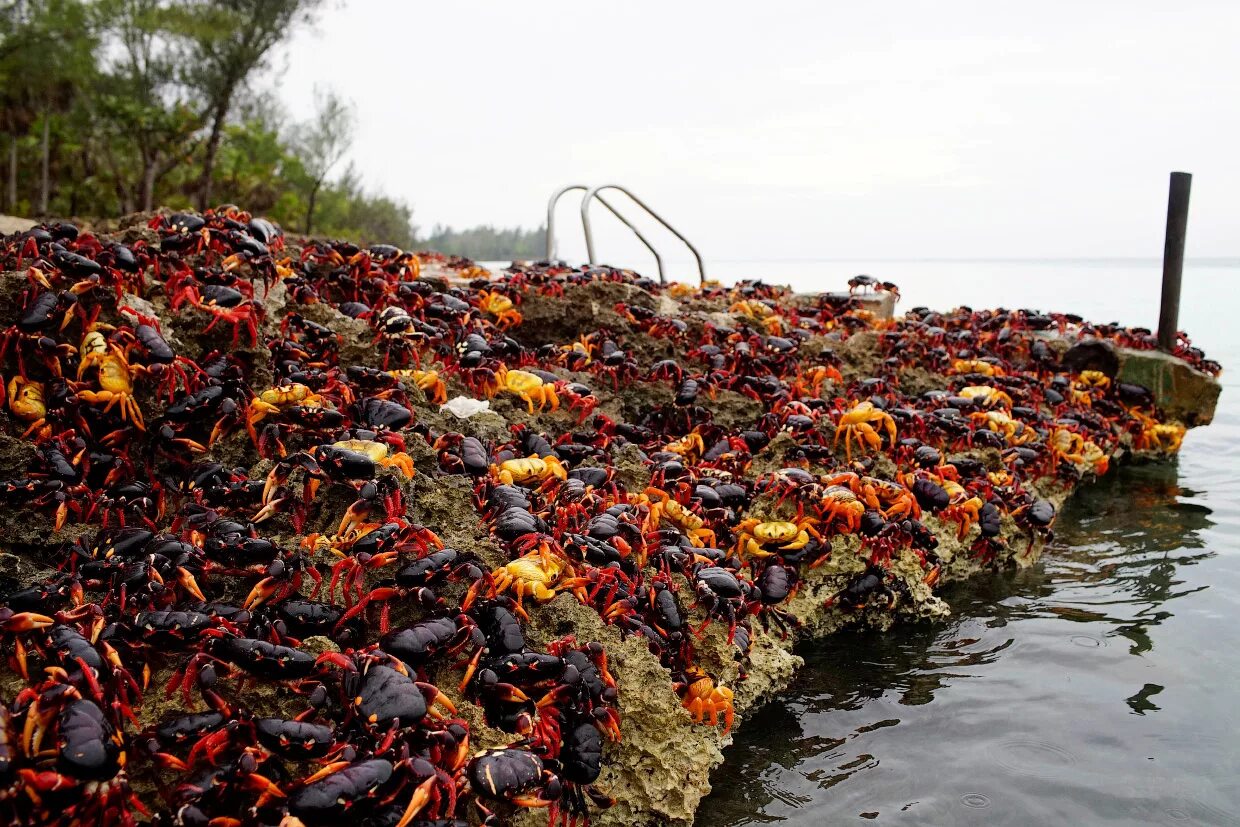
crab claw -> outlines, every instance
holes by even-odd
[[[256,524],[268,519],[281,511],[281,507],[286,503],[286,498],[278,498],[266,503],[254,516],[251,521]]]
[[[470,681],[473,677],[476,671],[480,661],[483,649],[479,648],[472,658],[468,661],[464,675],[458,686],[459,691],[464,693]]]
[[[262,496],[262,502],[268,504],[272,501],[273,493],[285,480],[288,476],[281,471],[280,465],[278,463],[269,473],[265,481]]]
[[[27,276],[30,281],[38,284],[49,290],[53,289],[51,284],[47,279],[43,272],[39,268],[31,266],[27,272]],[[37,246],[34,253],[37,257]]]
[[[338,652],[325,652],[316,659],[315,666],[333,665],[350,671],[357,672],[357,665],[345,654]]]
[[[407,827],[431,800],[431,792],[436,781],[436,776],[431,776],[417,786],[403,814],[395,827]]]
[[[170,443],[182,446],[191,452],[200,454],[207,453],[208,447],[196,441],[186,438],[173,438]],[[215,441],[215,434],[213,431],[212,438],[209,444]]]
[[[190,766],[184,761],[171,754],[162,752],[153,754],[152,758],[157,767],[166,770],[174,770],[180,772],[187,772]]]
[[[203,602],[207,602],[206,598],[196,581],[196,579],[192,573],[183,567],[178,567],[177,574],[177,582],[198,600]]]
[[[435,707],[441,707],[450,714],[456,714],[457,710],[455,706],[447,696],[441,692],[432,684],[420,682],[415,683],[427,700],[428,711],[436,717],[442,717],[442,712]]]
[[[521,690],[517,687],[509,684],[497,684],[492,687],[497,698],[502,701],[514,703],[524,703],[530,701],[530,698]]]
[[[54,619],[45,615],[31,612],[22,612],[10,616],[0,621],[0,630],[9,633],[20,633],[48,628],[55,623]]]
[[[266,577],[257,582],[243,602],[242,608],[248,611],[254,610],[270,599],[279,589],[279,582],[274,577]]]

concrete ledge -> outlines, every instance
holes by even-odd
[[[1119,367],[1117,377],[1119,381],[1144,386],[1152,392],[1159,407],[1170,417],[1179,420],[1189,426],[1208,425],[1213,419],[1222,386],[1216,378],[1195,369],[1182,359],[1159,351],[1118,349]]]
[[[895,294],[886,291],[851,294],[845,291],[816,294],[805,294],[811,296],[816,302],[821,295],[842,302],[852,298],[859,304],[860,308],[873,314],[876,319],[887,320],[893,319],[897,300]]]
[[[1069,345],[1062,358],[1063,365],[1072,371],[1097,370],[1118,381],[1142,386],[1150,390],[1158,406],[1170,417],[1190,426],[1208,425],[1212,420],[1222,387],[1216,378],[1194,368],[1183,359],[1160,351],[1119,348],[1104,340],[1093,338],[1073,340],[1055,336],[1051,338]]]

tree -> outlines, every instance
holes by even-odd
[[[305,225],[325,236],[414,247],[417,230],[408,204],[365,190],[353,168],[336,173],[352,129],[348,105],[329,93],[320,94],[319,111],[314,121],[290,128],[273,94],[265,93],[270,56],[290,27],[308,20],[319,0],[0,0],[0,132],[1,174],[11,213],[103,217],[166,205],[179,210],[215,196],[267,216],[289,228]]]
[[[0,97],[0,122],[10,135],[10,202],[16,202],[16,140],[36,122],[41,127],[38,213],[46,215],[51,191],[51,137],[54,118],[68,109],[80,88],[89,83],[94,72],[96,42],[85,6],[80,0],[26,0],[7,4],[0,11],[4,36],[3,45],[0,49],[0,74],[4,79],[3,93]]]
[[[198,144],[204,117],[191,106],[184,86],[179,83],[176,68],[184,52],[184,15],[167,0],[103,0],[93,7],[110,56],[92,99],[92,109],[107,133],[97,148],[113,178],[122,212],[153,209],[159,180],[180,163],[184,163]]]
[[[419,242],[419,246],[447,254],[458,255],[485,261],[524,260],[541,258],[544,253],[545,227],[527,230],[518,226],[510,229],[482,225],[459,231],[447,227],[435,226],[430,237]]]
[[[214,167],[227,120],[240,90],[248,78],[259,69],[266,68],[271,51],[300,24],[310,22],[322,0],[183,0],[184,30],[188,33],[189,44],[184,81],[199,93],[204,104],[205,120],[209,127],[198,185],[197,202],[201,210],[211,205]]]
[[[342,159],[351,144],[353,127],[353,113],[350,104],[331,90],[315,90],[316,117],[299,127],[295,145],[309,182],[304,230],[307,235],[312,234],[317,196],[332,168]]]

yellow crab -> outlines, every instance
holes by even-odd
[[[430,402],[437,405],[441,405],[447,402],[447,396],[446,387],[438,372],[433,370],[402,369],[388,371],[388,374],[401,380],[410,382],[423,391]]]
[[[1145,426],[1134,442],[1137,450],[1175,453],[1179,451],[1186,432],[1185,426],[1179,423],[1159,423],[1146,417]]]
[[[89,370],[94,368],[100,391],[78,390],[77,397],[90,404],[105,404],[105,413],[118,405],[122,419],[130,421],[140,430],[145,430],[141,411],[133,395],[132,377],[147,373],[144,367],[130,365],[123,352],[117,345],[109,343],[99,331],[90,331],[85,336],[80,347],[81,361],[78,372],[79,379]]]
[[[538,602],[548,602],[555,597],[567,565],[558,558],[534,551],[492,571],[492,592],[494,596],[508,591],[514,594],[519,606],[525,596],[531,596]]]
[[[762,521],[755,518],[746,519],[736,527],[737,541],[736,550],[743,560],[745,557],[764,558],[770,556],[775,552],[765,550],[764,546],[774,546],[780,551],[796,551],[808,545],[812,537],[821,540],[821,536],[816,528],[817,520],[809,517],[802,517],[797,522],[781,521]]]
[[[1104,390],[1110,386],[1110,378],[1100,371],[1094,370],[1087,370],[1081,372],[1076,378],[1075,383],[1086,389],[1097,389]]]
[[[882,446],[881,438],[876,428],[882,428],[887,435],[891,446],[895,444],[897,437],[896,425],[892,417],[867,400],[856,405],[850,410],[842,414],[836,426],[836,430],[832,445],[833,452],[841,438],[845,441],[846,459],[851,463],[851,448],[854,441],[861,450],[867,447],[877,450]]]
[[[530,414],[535,413],[535,402],[537,402],[539,412],[548,407],[555,411],[560,405],[559,399],[552,384],[544,382],[538,375],[520,370],[509,370],[502,364],[495,377],[494,392],[504,391],[515,395],[527,403]]]
[[[491,467],[492,477],[502,484],[509,485],[530,482],[542,482],[554,477],[561,480],[567,479],[567,471],[557,457],[549,456],[545,458],[530,454],[530,457],[506,460],[499,464]]]
[[[560,359],[561,363],[571,365],[576,361],[576,369],[582,369],[590,365],[593,361],[593,357],[598,348],[592,338],[592,334],[584,334],[577,339],[565,345],[561,345],[559,349],[562,355]]]
[[[333,443],[333,447],[347,450],[362,454],[366,456],[379,466],[396,468],[407,478],[412,478],[416,473],[412,457],[406,453],[392,451],[390,447],[384,443],[370,440],[350,439]]]
[[[1110,379],[1100,371],[1088,370],[1080,373],[1073,381],[1068,395],[1071,402],[1075,405],[1091,407],[1095,397],[1105,392],[1110,387]]]
[[[1085,447],[1085,439],[1078,433],[1062,427],[1054,430],[1049,441],[1049,446],[1056,460],[1066,460],[1073,464],[1082,464],[1086,462],[1084,455]]]
[[[973,373],[988,376],[1005,376],[1006,374],[1002,367],[982,360],[974,359],[958,359],[953,361],[951,372],[957,374]]]
[[[985,408],[993,408],[999,406],[1010,410],[1014,403],[1010,396],[1002,390],[984,385],[963,387],[959,392],[959,396],[978,402]]]
[[[499,292],[481,291],[479,298],[480,309],[487,313],[496,316],[498,326],[501,330],[521,323],[523,317],[509,297]]]
[[[1082,456],[1086,464],[1091,466],[1095,474],[1100,475],[1105,474],[1109,468],[1109,458],[1105,452],[1096,443],[1091,440],[1086,440],[1083,447]]]
[[[1037,439],[1036,432],[1019,421],[1012,418],[1000,409],[981,412],[973,412],[970,417],[977,427],[996,432],[1002,434],[1009,445],[1014,446],[1024,445]]]
[[[31,433],[46,427],[46,408],[44,387],[42,383],[31,381],[21,376],[15,376],[8,382],[7,389],[10,411],[18,418],[31,423],[21,437],[26,439]]]
[[[304,384],[296,383],[287,383],[265,390],[251,401],[247,409],[246,425],[253,442],[258,444],[258,434],[255,426],[266,417],[296,406],[308,407],[327,407],[326,400]]]
[[[704,442],[699,432],[693,431],[680,438],[666,445],[664,450],[681,455],[691,462],[696,461],[706,451]]]
[[[771,306],[760,300],[752,299],[745,299],[734,302],[728,309],[730,313],[736,313],[755,320],[761,320],[773,314],[774,310]]]
[[[769,335],[779,335],[783,330],[783,322],[771,306],[759,300],[753,299],[745,299],[734,303],[729,308],[729,312],[739,314],[750,320],[762,324]]]

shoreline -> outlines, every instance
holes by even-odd
[[[470,751],[501,748],[559,750],[541,723],[617,719],[619,740],[603,739],[598,789],[617,801],[607,810],[584,804],[594,824],[690,823],[731,738],[719,726],[693,720],[688,706],[699,690],[723,716],[729,692],[738,720],[785,688],[801,664],[793,645],[862,624],[886,630],[899,622],[948,616],[935,587],[993,567],[1031,565],[1061,504],[1113,461],[1165,454],[1176,426],[1142,402],[1128,405],[1116,389],[1133,370],[1155,378],[1158,405],[1188,425],[1208,423],[1219,384],[1180,360],[1120,348],[1110,375],[1059,369],[1083,332],[1038,335],[1018,316],[1003,340],[994,319],[941,313],[928,322],[892,321],[896,296],[798,295],[771,286],[663,289],[628,272],[520,269],[488,281],[468,261],[357,263],[323,242],[288,243],[284,252],[223,271],[224,254],[209,247],[185,256],[191,266],[249,279],[262,297],[252,341],[229,344],[233,332],[200,301],[173,313],[166,278],[179,254],[148,270],[144,289],[121,289],[120,306],[158,322],[167,343],[189,360],[234,358],[250,396],[282,387],[278,368],[322,382],[320,407],[361,419],[338,389],[360,375],[381,383],[390,361],[428,373],[398,375],[387,396],[359,384],[356,395],[401,400],[410,415],[396,431],[409,466],[374,469],[407,523],[427,530],[477,569],[482,603],[523,593],[525,650],[545,654],[601,642],[617,693],[564,701],[539,679],[524,688],[552,700],[530,712],[531,736],[475,683],[462,692],[459,658],[432,658],[416,670],[442,693],[468,730]],[[288,467],[274,443],[297,455],[341,443],[341,429],[316,430],[261,409],[262,444],[239,416],[214,440],[213,418],[182,423],[149,380],[137,377],[133,396],[148,425],[119,424],[159,479],[185,479],[190,458],[158,448],[161,424],[205,447],[194,463],[217,462],[253,485],[211,519],[239,520],[276,549],[299,550],[321,577],[352,556],[338,528],[362,488],[326,475],[318,494],[305,495],[308,465]],[[115,721],[131,754],[125,784],[149,803],[184,776],[142,755],[139,735],[176,714],[208,710],[213,696],[191,682],[183,695],[162,690],[203,640],[180,640],[169,655],[121,645],[122,661],[151,675],[134,710],[138,725]],[[0,545],[0,575],[22,582],[54,578],[58,543],[99,543],[99,524],[77,514],[58,530],[47,507],[24,508],[19,498],[0,508],[10,539]],[[235,715],[308,715],[306,694],[278,680],[249,678],[232,662],[211,689]],[[356,610],[357,635],[305,634],[296,648],[321,657],[313,678],[334,687],[337,666],[382,637],[378,607]],[[431,582],[437,607],[428,612],[411,594],[383,595],[393,629],[473,611],[470,584],[454,574]],[[338,285],[364,266],[382,283],[381,300],[424,323],[390,332],[377,313],[347,315]],[[197,578],[213,600],[250,600],[264,572],[210,559]],[[494,502],[507,471],[546,528],[501,537]],[[10,405],[0,449],[11,477],[39,461]],[[331,702],[311,714],[369,755],[383,743]],[[396,566],[434,552],[412,546],[361,570],[358,594],[386,588]],[[155,251],[173,236],[135,216],[118,222],[113,241]],[[24,270],[0,275],[0,301],[11,319],[22,311],[30,282]],[[130,619],[93,584],[84,595],[121,627]],[[196,494],[168,490],[169,512],[150,521],[163,530]],[[486,408],[462,418],[440,404],[453,396],[486,400]],[[466,330],[507,356],[468,361]],[[9,702],[24,684],[10,660],[0,672],[0,691]],[[546,810],[499,806],[522,824],[542,824]],[[543,570],[512,568],[531,548],[544,548]],[[259,520],[273,481],[293,491]],[[32,672],[56,660],[31,636]],[[529,386],[498,378],[520,369],[548,376]],[[134,318],[106,305],[99,320],[118,329]],[[62,336],[74,352],[87,333],[73,319]],[[472,437],[487,455],[475,469],[461,445]],[[312,594],[309,577],[294,580],[284,599]],[[153,591],[177,595],[169,607],[188,604],[181,583]],[[676,618],[657,606],[659,589],[673,596]],[[762,580],[778,562],[791,582]],[[872,430],[858,429],[838,440],[849,416]],[[947,357],[948,330],[967,343]],[[730,577],[744,588],[739,600],[723,592]],[[264,267],[280,275],[262,294]],[[90,420],[116,425],[105,411],[90,411]],[[977,360],[983,346],[1008,355]],[[599,547],[577,539],[598,529]],[[617,530],[598,523],[611,508]],[[867,397],[886,406],[864,414]],[[688,391],[679,370],[702,386]]]

